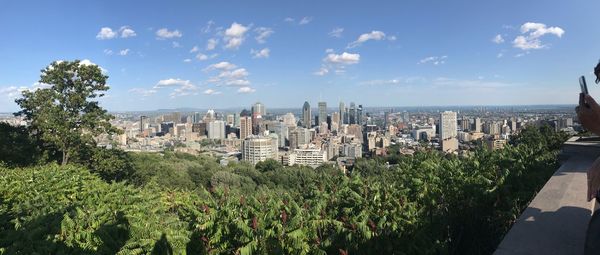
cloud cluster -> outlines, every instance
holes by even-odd
[[[50,86],[52,85],[37,82],[29,86],[11,86],[0,88],[0,95],[4,95],[8,97],[10,99],[15,99],[21,96],[24,91],[35,91],[39,89],[44,89],[52,87]]]
[[[336,27],[338,28],[335,28],[330,32],[327,34],[331,37],[339,38],[341,37],[344,30],[344,28]]]
[[[329,52],[326,57],[322,59],[322,64],[321,68],[317,71],[312,74],[322,76],[328,74],[332,69],[336,73],[345,73],[345,67],[348,65],[358,64],[360,61],[360,54],[356,53],[352,53],[344,52],[341,54],[337,54],[330,51]]]
[[[434,65],[440,65],[444,64],[447,57],[446,55],[442,56],[432,56],[421,59],[417,64],[425,64],[430,63]]]
[[[270,55],[270,49],[268,48],[264,48],[260,50],[257,50],[251,49],[251,53],[253,56],[253,58],[268,58]]]
[[[120,37],[121,38],[125,38],[134,37],[137,35],[135,31],[131,28],[128,26],[123,26],[118,30],[113,30],[112,28],[108,27],[102,27],[98,33],[97,32],[96,38],[99,40],[106,40]]]
[[[492,42],[497,43],[495,44],[500,44],[504,42],[505,41],[501,34],[497,34],[493,39],[492,37]]]
[[[216,73],[216,75],[211,77],[207,82],[217,84],[215,85],[220,86],[239,87],[238,90],[239,93],[250,93],[255,92],[255,89],[251,88],[251,83],[248,79],[249,73],[245,68],[239,68],[234,64],[229,62],[223,61],[208,66],[203,70],[206,72]]]
[[[203,94],[208,95],[216,95],[223,94],[219,91],[213,90],[214,89],[206,89],[203,93]]]
[[[565,32],[562,28],[558,27],[548,27],[542,23],[538,23],[528,22],[523,24],[520,28],[521,35],[517,36],[513,41],[513,47],[518,48],[522,50],[542,49],[547,47],[547,45],[543,44],[540,38],[545,35],[555,35],[560,39]]]
[[[386,34],[383,32],[374,30],[369,33],[365,33],[360,35],[356,40],[350,43],[347,47],[348,48],[353,48],[357,47],[361,45],[365,42],[371,40],[379,41],[380,40],[386,39]],[[394,40],[397,38],[393,37],[389,37],[392,38],[389,40]]]
[[[131,93],[137,94],[143,97],[147,97],[152,95],[156,93],[158,91],[155,89],[151,89],[137,88],[133,88],[127,91]]]
[[[212,38],[207,41],[206,50],[209,51],[214,50],[216,47],[218,43],[218,39],[217,39]]]
[[[259,27],[253,30],[257,34],[255,38],[255,39],[259,44],[263,44],[266,43],[266,39],[274,33],[274,32],[271,28],[263,27]]]
[[[230,49],[238,49],[239,47],[243,42],[245,38],[245,34],[249,29],[249,27],[243,25],[238,23],[234,22],[229,28],[225,30],[224,36],[225,48]]]
[[[197,95],[197,86],[193,84],[188,80],[184,80],[177,78],[168,78],[170,79],[160,80],[153,88],[153,90],[156,90],[164,88],[173,88],[172,92],[170,93],[170,97],[173,98],[181,96],[193,95]]]
[[[176,29],[172,31],[170,31],[166,28],[162,28],[156,31],[156,33],[157,39],[162,40],[182,37],[183,34],[178,30]]]

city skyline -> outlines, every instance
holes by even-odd
[[[0,12],[0,29],[11,35],[0,42],[0,89],[0,113],[19,110],[14,101],[22,90],[44,87],[36,83],[41,69],[53,61],[78,59],[99,65],[109,77],[108,84],[112,87],[100,103],[110,111],[130,111],[187,108],[208,109],[247,108],[256,102],[262,102],[269,108],[299,108],[307,100],[315,110],[318,102],[326,102],[332,110],[341,101],[347,104],[353,101],[368,107],[504,105],[576,104],[578,89],[577,76],[584,74],[588,76],[596,62],[600,48],[595,42],[600,36],[578,32],[589,30],[594,11],[600,4],[590,1],[574,3],[548,3],[541,1],[528,1],[515,7],[500,1],[481,3],[474,1],[427,3],[399,3],[387,1],[372,3],[319,2],[285,3],[266,1],[258,3],[234,2],[229,4],[213,3],[104,2],[82,3],[67,1],[46,3],[6,2]],[[589,87],[592,95],[599,91],[595,85]],[[43,23],[46,29],[37,29]]]

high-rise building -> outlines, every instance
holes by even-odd
[[[193,124],[192,125],[192,132],[198,133],[201,137],[202,136],[206,135],[207,125],[206,123],[195,123]]]
[[[345,104],[342,102],[340,102],[339,105],[339,125],[344,124],[348,124],[344,122],[345,120]]]
[[[309,128],[312,126],[311,121],[311,111],[310,104],[306,101],[303,106],[303,112],[302,119],[302,123],[305,128]]]
[[[240,120],[240,139],[242,139],[242,140],[249,136],[253,134],[253,127],[252,120],[251,118],[246,116],[247,117],[241,117]]]
[[[356,119],[356,107],[354,102],[352,102],[350,103],[349,116],[349,123],[347,124],[357,124]]]
[[[226,117],[226,124],[232,126],[234,125],[234,115],[230,114],[229,113]]]
[[[208,136],[209,139],[226,139],[225,123],[224,121],[218,120],[217,121],[209,122],[207,126]]]
[[[271,158],[275,158],[275,154],[273,150],[273,139],[270,137],[255,136],[253,135],[245,138],[242,142],[242,160],[249,162],[254,165],[259,162],[264,161]]]
[[[476,118],[475,117],[474,126],[475,124],[474,131],[479,133],[480,131],[481,133],[481,127],[482,125],[481,120],[480,118]]]
[[[318,105],[318,121],[317,125],[322,125],[320,124],[327,121],[327,106],[326,102],[319,102]]]
[[[197,123],[201,121],[202,120],[201,113],[197,112],[196,111],[193,115],[193,119],[192,117],[193,123]]]
[[[291,127],[295,127],[296,125],[296,121],[295,117],[293,113],[288,113],[283,116],[283,122],[286,126]]]
[[[440,136],[440,139],[443,140],[451,138],[456,138],[457,134],[457,116],[456,112],[447,111],[440,113],[440,128],[439,132]]]
[[[356,116],[357,120],[356,119],[356,124],[363,125],[363,109],[362,105],[358,105]]]
[[[234,122],[233,126],[235,127],[239,127],[240,125],[240,114],[238,113],[234,113]]]
[[[257,102],[252,106],[251,111],[252,109],[252,114],[253,116],[257,115],[264,116],[266,115],[266,109],[264,105],[260,102]]]

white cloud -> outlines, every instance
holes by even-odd
[[[336,27],[338,28],[335,28],[330,32],[327,34],[331,37],[339,38],[341,37],[344,30],[344,28]]]
[[[112,55],[113,53],[113,51],[109,49],[106,49],[102,52],[104,52],[104,54],[108,55]]]
[[[236,65],[229,62],[223,61],[222,62],[216,63],[208,66],[205,70],[212,70],[216,69],[223,70],[230,70],[236,68]]]
[[[332,71],[336,74],[341,74],[345,73],[345,68],[347,65],[358,64],[360,60],[360,54],[356,53],[356,54],[345,52],[341,54],[336,54],[328,49],[326,52],[332,52],[328,53],[326,57],[322,59],[322,64],[321,68],[317,71],[313,72],[314,75],[322,76],[327,74]]]
[[[355,64],[359,63],[360,59],[360,54],[355,54],[344,52],[340,54],[331,53],[326,56],[324,60],[326,62],[334,64],[342,64],[346,65],[351,64]]]
[[[505,41],[501,34],[497,34],[492,40],[492,42],[497,43],[495,44],[500,44],[504,42]]]
[[[212,38],[207,41],[206,50],[211,51],[209,50],[214,50],[216,47],[218,43],[218,41],[219,40]]]
[[[360,84],[365,85],[369,85],[373,86],[380,85],[397,85],[402,83],[404,82],[399,79],[391,79],[387,80],[373,80],[361,82]]]
[[[194,46],[190,51],[190,53],[194,53],[199,51],[199,50],[198,46]]]
[[[237,80],[230,80],[225,82],[225,85],[230,86],[246,86],[250,85],[250,82],[247,80],[239,79]]]
[[[178,43],[180,42],[173,41],[172,43],[172,47],[175,48],[179,48],[182,46]]]
[[[353,48],[359,46],[363,43],[370,40],[381,40],[385,39],[386,36],[384,32],[374,30],[369,33],[365,33],[360,35],[357,40],[351,43],[346,47],[351,48]],[[395,36],[394,39],[395,41]]]
[[[124,56],[128,55],[128,54],[130,50],[131,49],[126,48],[128,49],[124,49],[119,51],[119,55]]]
[[[251,53],[253,56],[253,58],[268,58],[270,55],[270,49],[268,48],[264,48],[260,50],[257,50],[251,49]]]
[[[121,38],[125,38],[134,37],[137,35],[135,31],[128,26],[122,26],[119,30],[119,31],[121,34]]]
[[[294,22],[295,21],[294,18],[288,17],[287,17],[283,20],[286,22]]]
[[[222,93],[220,91],[216,91],[212,89],[208,89],[204,91],[203,94],[208,95],[217,95]]]
[[[156,31],[156,33],[157,39],[163,40],[165,39],[178,38],[182,37],[182,33],[178,30],[169,31],[167,28],[162,28]]]
[[[141,96],[146,97],[150,96],[156,93],[158,91],[155,89],[151,89],[137,88],[133,88],[127,91],[129,92],[141,95]]]
[[[230,49],[238,49],[239,47],[243,42],[245,33],[248,31],[249,27],[244,26],[238,23],[234,22],[229,28],[225,30],[224,38],[225,44],[226,42],[225,48]]]
[[[249,93],[254,93],[256,90],[250,87],[242,87],[238,89],[237,92],[240,93],[248,94]]]
[[[522,25],[520,29],[521,35],[517,36],[513,41],[513,47],[518,48],[523,50],[542,49],[548,47],[548,46],[542,43],[540,38],[545,35],[554,35],[560,38],[565,32],[562,28],[558,27],[547,27],[544,23],[539,23],[527,22]]]
[[[497,58],[502,58],[504,55],[505,54],[501,52],[497,54]]]
[[[309,23],[311,22],[313,18],[311,17],[303,17],[299,22],[298,24],[300,25],[304,25]]]
[[[188,80],[186,80],[170,78],[169,79],[161,80],[154,86],[155,89],[167,87],[186,86],[193,86],[193,84]]]
[[[261,44],[266,43],[266,39],[275,32],[271,28],[263,27],[259,27],[253,30],[257,35],[255,38],[256,41]]]
[[[393,35],[391,36],[387,36],[387,39],[390,41],[396,41],[397,39],[397,37]]]
[[[325,53],[332,53],[335,51],[333,49],[329,48],[325,50]]]
[[[103,73],[108,73],[108,70],[92,62],[88,59],[84,59],[80,61],[80,65],[89,65],[98,66],[102,72]],[[62,62],[62,60],[58,60],[60,61],[55,61],[58,63]]]
[[[209,59],[210,58],[206,55],[201,53],[198,53],[196,56],[197,59],[202,61],[205,60]]]
[[[205,33],[210,33],[212,29],[212,27],[215,23],[214,21],[210,20],[209,20],[206,25],[206,26],[202,28],[202,32]]]
[[[327,74],[328,72],[329,74],[329,70],[325,67],[321,67],[319,70],[313,73],[314,75],[323,76]]]
[[[112,39],[116,37],[117,35],[118,34],[111,29],[112,28],[106,27],[102,27],[100,31],[98,33],[96,37],[97,39],[101,40]]]
[[[21,96],[23,91],[35,91],[39,89],[44,89],[52,87],[51,85],[37,82],[29,86],[22,86],[16,87],[18,86],[12,86],[0,88],[0,95],[4,95],[10,99],[15,99]]]
[[[183,62],[188,63],[190,63],[192,60],[188,58],[186,59],[184,59]]]
[[[423,59],[422,59],[416,64],[423,64],[430,63],[434,65],[440,65],[445,64],[445,60],[447,59],[447,56],[443,55],[445,56],[435,56],[427,57]]]

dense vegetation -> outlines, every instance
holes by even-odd
[[[138,153],[131,154],[116,150],[95,149],[80,155],[94,159],[87,162],[73,158],[79,164],[63,167],[53,164],[20,168],[15,164],[7,162],[11,167],[0,167],[0,254],[26,253],[53,254],[104,253],[143,254],[233,254],[357,254],[490,254],[526,205],[557,168],[556,154],[565,137],[547,127],[538,128],[530,127],[522,131],[506,149],[496,151],[478,150],[468,157],[460,157],[432,152],[420,152],[412,156],[391,155],[387,158],[365,159],[358,161],[351,175],[343,175],[334,166],[325,166],[315,169],[304,167],[284,167],[274,161],[261,162],[254,167],[245,163],[232,163],[227,166],[220,166],[215,159],[170,152],[162,154]],[[391,160],[398,164],[386,165]]]

